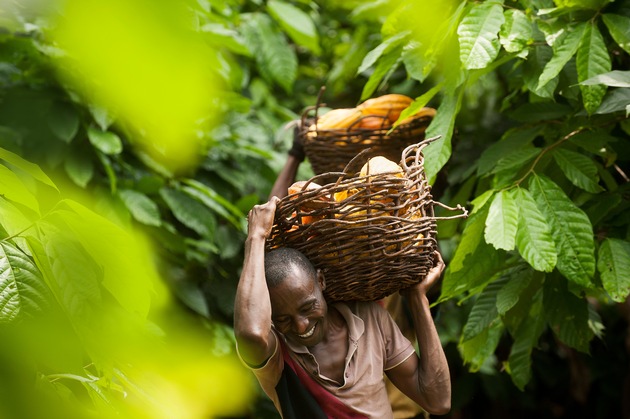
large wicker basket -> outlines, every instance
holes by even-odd
[[[325,296],[331,301],[359,300],[364,301],[377,300],[421,281],[433,264],[432,254],[436,248],[436,219],[433,209],[435,203],[455,211],[433,200],[424,171],[422,150],[433,138],[404,148],[400,162],[403,171],[402,176],[380,175],[357,176],[358,169],[373,155],[373,150],[366,150],[355,157],[342,172],[323,173],[310,179],[302,190],[281,199],[277,206],[274,226],[267,242],[267,250],[279,247],[290,247],[299,250],[309,258],[315,267],[323,270],[326,280]],[[458,205],[456,209],[463,212],[448,218],[466,217],[468,212]],[[316,189],[308,188],[313,183],[322,186]]]
[[[322,129],[317,126],[319,105],[307,108],[302,115],[299,133],[307,156],[315,174],[343,171],[345,167],[356,155],[368,148],[372,156],[381,155],[397,162],[403,150],[410,145],[418,143],[425,138],[425,132],[433,118],[432,114],[413,119],[410,123],[400,125],[392,130],[387,121],[387,117],[376,115],[366,115],[362,117],[349,127],[337,129]],[[375,129],[361,128],[361,121],[367,118],[383,120],[383,124]]]

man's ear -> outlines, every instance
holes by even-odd
[[[326,287],[325,278],[325,277],[321,269],[317,269],[317,279],[319,284],[322,291],[324,291]]]

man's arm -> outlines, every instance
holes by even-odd
[[[449,367],[431,314],[427,292],[439,279],[444,268],[444,263],[440,254],[436,252],[437,263],[422,281],[406,290],[402,291],[408,302],[412,315],[420,353],[419,357],[412,356],[398,366],[387,372],[389,379],[403,392],[430,413],[439,415],[446,414],[451,408],[451,385]]]
[[[288,193],[288,189],[295,181],[298,169],[301,163],[305,158],[305,154],[301,137],[299,135],[300,121],[293,121],[288,124],[293,124],[293,141],[291,149],[288,151],[288,155],[285,164],[278,175],[270,193],[269,198],[275,196],[279,198],[284,198]]]
[[[275,210],[278,198],[273,198],[265,204],[254,206],[248,216],[248,236],[245,243],[245,251],[243,267],[236,293],[234,320],[234,331],[240,354],[244,362],[252,366],[262,365],[273,353],[276,343],[276,338],[271,328],[272,309],[264,271],[265,241],[271,231],[273,225]]]

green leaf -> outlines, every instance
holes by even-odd
[[[584,287],[589,287],[595,270],[594,247],[593,229],[587,215],[570,200],[561,188],[548,178],[543,176],[534,175],[530,180],[529,187],[545,217],[550,225],[558,256],[557,269],[566,277],[573,282]]]
[[[517,205],[515,197],[516,193],[515,189],[499,191],[494,197],[489,209],[489,213],[485,225],[484,237],[487,243],[492,244],[495,248],[509,251],[514,249],[515,245],[515,237],[517,232],[519,208]]]
[[[606,238],[600,246],[597,267],[602,279],[604,288],[615,302],[623,303],[630,293],[630,245],[629,241],[612,238]]]
[[[205,205],[181,191],[176,189],[166,188],[161,188],[160,194],[178,220],[188,227],[192,229],[202,236],[211,238],[216,228],[216,221],[213,215]]]
[[[524,50],[532,39],[533,34],[532,23],[523,11],[516,9],[509,9],[504,12],[505,22],[499,33],[500,37],[500,43],[507,52],[514,53],[518,53]]]
[[[156,203],[147,196],[134,190],[127,189],[127,190],[122,189],[117,192],[125,205],[136,220],[144,224],[154,226],[160,226],[161,224],[159,209]]]
[[[580,23],[578,24],[567,28],[568,33],[566,37],[564,37],[557,47],[554,44],[554,54],[552,58],[545,67],[539,79],[537,88],[540,89],[559,74],[565,65],[576,53],[580,44],[583,34],[586,29],[586,23]]]
[[[276,83],[288,93],[292,93],[293,85],[297,76],[297,71],[298,63],[296,53],[291,47],[282,33],[274,26],[273,22],[267,15],[260,13],[255,13],[248,15],[241,15],[244,23],[241,28],[243,35],[252,54],[255,58],[259,70],[265,80],[270,83]]]
[[[466,341],[460,341],[458,345],[463,361],[468,367],[469,371],[476,372],[480,370],[485,362],[493,355],[499,343],[504,330],[502,322],[495,322],[485,329],[479,334],[472,338]]]
[[[486,329],[492,327],[493,323],[501,323],[496,306],[497,294],[499,290],[503,287],[507,280],[502,279],[489,283],[477,298],[470,312],[462,333],[462,341],[464,342],[473,338],[478,335]]]
[[[396,48],[385,53],[378,62],[377,66],[369,77],[361,93],[361,100],[365,100],[372,96],[374,92],[378,89],[379,85],[385,80],[396,70],[401,59],[402,48]]]
[[[451,143],[457,115],[460,109],[464,93],[464,89],[459,89],[456,91],[445,95],[439,107],[435,116],[431,122],[425,133],[425,138],[431,138],[439,135],[441,137],[427,146],[423,151],[425,158],[424,162],[425,172],[430,183],[433,183],[438,173],[451,156],[452,147]]]
[[[616,70],[608,72],[591,77],[583,81],[579,84],[588,86],[593,85],[603,85],[611,87],[630,87],[630,71],[623,71]]]
[[[554,151],[553,156],[556,162],[566,176],[575,186],[592,193],[598,193],[604,190],[598,183],[599,180],[597,167],[591,159],[578,152],[560,148]]]
[[[528,288],[532,280],[535,271],[533,271],[529,265],[522,264],[508,270],[503,276],[506,280],[503,284],[502,288],[498,291],[496,299],[496,309],[499,315],[503,316],[518,303],[524,290]]]
[[[522,321],[520,328],[513,334],[514,342],[512,345],[506,366],[506,369],[510,375],[514,384],[522,391],[531,378],[531,353],[544,329],[545,324],[543,316],[539,315],[541,308],[542,302],[539,296],[533,300],[527,321]]]
[[[558,7],[560,9],[566,8],[571,9],[583,9],[598,10],[608,3],[609,3],[613,0],[554,0],[554,2]]]
[[[104,131],[89,126],[88,131],[88,138],[91,144],[106,155],[116,155],[122,152],[123,147],[122,142],[118,135],[109,131]]]
[[[585,32],[577,52],[577,65],[578,81],[582,82],[592,77],[611,71],[611,60],[603,38],[595,22],[592,22],[586,25]],[[606,85],[580,85],[585,108],[590,115],[600,106],[607,89]]]
[[[231,223],[238,231],[247,232],[246,219],[246,215],[230,202],[208,186],[194,179],[186,179],[182,182],[188,186],[181,188],[182,191],[198,200]]]
[[[406,108],[401,112],[400,116],[394,125],[394,127],[398,126],[399,122],[415,114],[428,104],[428,102],[443,88],[443,83],[438,83],[438,84],[425,93],[418,97]]]
[[[572,107],[560,103],[544,102],[540,103],[528,103],[519,107],[512,111],[508,112],[508,116],[516,121],[529,123],[559,119],[567,116],[573,113]]]
[[[630,101],[630,88],[618,88],[609,92],[604,98],[600,107],[596,110],[595,114],[606,114],[618,112],[623,111],[627,117],[628,113],[627,108]]]
[[[543,131],[541,126],[525,127],[521,127],[509,129],[504,133],[499,141],[493,143],[482,152],[477,164],[477,174],[481,176],[492,171],[495,167],[500,159],[515,150],[519,150],[531,144],[536,137]]]
[[[4,165],[0,165],[0,199],[6,199],[23,205],[39,213],[39,204],[35,196],[29,191],[27,187],[16,174]]]
[[[397,34],[386,39],[380,44],[365,56],[356,74],[361,74],[373,66],[382,55],[401,46],[411,34],[408,30]]]
[[[64,104],[57,104],[59,105],[53,106],[48,117],[48,124],[55,135],[60,139],[66,143],[69,144],[78,132],[80,122],[78,116],[73,108]]]
[[[495,60],[499,52],[500,46],[498,37],[498,33],[505,20],[503,13],[503,9],[501,4],[492,2],[475,3],[464,17],[459,26],[457,32],[459,36],[460,50],[460,59],[466,69],[482,69]]]
[[[520,253],[527,262],[535,269],[540,271],[551,272],[555,266],[557,261],[557,255],[555,245],[552,237],[550,228],[543,215],[538,208],[530,192],[523,188],[519,188],[516,196],[517,204],[520,208],[519,217],[519,222],[516,239],[516,244]]]
[[[7,323],[39,313],[49,306],[49,292],[34,262],[21,250],[7,241],[0,241],[0,324]]]
[[[517,149],[513,149],[505,153],[505,155],[500,158],[491,173],[495,174],[500,172],[511,171],[516,173],[520,170],[529,162],[539,155],[542,149],[536,147],[526,146],[525,148]]]
[[[559,75],[554,77],[540,89],[538,87],[538,81],[545,67],[553,57],[553,49],[549,46],[545,44],[535,44],[529,48],[529,52],[527,58],[523,63],[523,79],[528,90],[540,97],[550,99],[554,99],[554,93],[560,79]]]
[[[410,78],[423,82],[435,67],[438,61],[438,51],[434,50],[427,50],[421,42],[414,41],[410,41],[403,47],[402,54],[402,58],[406,71]]]
[[[267,5],[270,14],[282,27],[295,42],[296,44],[301,45],[309,49],[316,55],[320,55],[321,51],[318,34],[315,26],[309,15],[297,7],[290,3],[277,0],[268,0]]]
[[[91,159],[77,153],[71,153],[64,162],[64,169],[72,181],[80,187],[85,188],[94,175],[94,167]]]
[[[459,295],[488,283],[504,264],[504,253],[487,244],[482,238],[488,212],[487,205],[473,216],[468,219],[462,235],[461,240],[449,265],[446,270],[441,290],[440,302]]]
[[[251,57],[252,55],[250,51],[245,44],[245,42],[240,34],[236,30],[229,28],[222,24],[218,23],[208,23],[201,26],[200,31],[207,36],[204,37],[208,39],[211,44],[225,48],[236,54]]]
[[[563,342],[569,346],[583,352],[588,353],[589,349],[589,343],[594,335],[593,331],[589,328],[589,316],[588,303],[585,298],[579,298],[568,290],[567,283],[565,279],[559,276],[552,276],[545,282],[543,299],[544,303],[544,316],[557,337]]]
[[[57,189],[56,185],[52,181],[46,174],[39,166],[24,159],[18,155],[11,152],[0,147],[0,159],[4,160],[14,166],[27,173],[35,179],[47,185]]]
[[[608,29],[611,36],[618,45],[625,51],[630,54],[630,17],[614,14],[603,14],[602,17],[604,23]]]

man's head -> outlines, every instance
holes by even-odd
[[[265,274],[270,295],[272,310],[272,318],[275,328],[286,337],[289,341],[309,347],[319,343],[328,329],[327,310],[327,305],[323,295],[323,291],[325,287],[324,277],[321,271],[315,269],[309,260],[300,252],[294,249],[286,248],[279,248],[267,253],[265,257]]]

